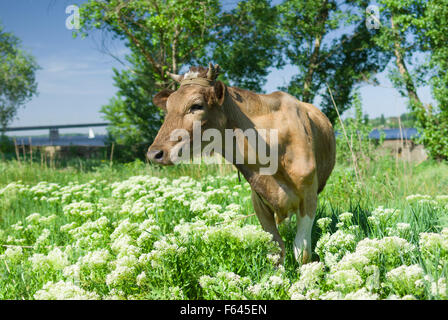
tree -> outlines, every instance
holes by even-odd
[[[423,50],[427,50],[431,53],[428,65],[430,70],[429,74],[431,75],[429,81],[431,85],[433,95],[439,105],[429,107],[421,124],[422,129],[422,136],[421,141],[423,142],[433,158],[439,159],[448,160],[448,57],[448,0],[433,0],[426,4],[424,14],[418,22],[420,27],[420,41],[423,42]]]
[[[191,65],[206,65],[212,60],[220,65],[225,72],[220,78],[224,81],[249,89],[260,90],[267,74],[267,69],[277,61],[276,46],[277,37],[273,25],[275,21],[276,9],[270,6],[270,1],[266,0],[261,1],[251,0],[240,2],[237,7],[228,12],[222,11],[218,0],[195,1],[191,0],[158,0],[154,1],[136,0],[112,0],[98,1],[90,0],[80,8],[82,30],[81,35],[86,36],[92,29],[99,29],[109,32],[116,38],[123,40],[132,53],[125,58],[129,68],[121,71],[115,70],[115,84],[119,89],[117,96],[111,99],[110,103],[102,108],[105,118],[112,124],[108,129],[115,141],[124,144],[149,143],[154,139],[164,115],[152,104],[152,98],[158,90],[168,87],[175,88],[176,84],[168,77],[167,72],[178,73]]]
[[[408,0],[404,1],[394,0],[380,0],[382,22],[380,30],[375,38],[375,42],[385,50],[391,50],[394,54],[396,68],[390,74],[392,82],[402,95],[408,98],[410,111],[416,119],[417,126],[421,134],[420,142],[424,144],[432,157],[438,159],[448,159],[448,78],[447,74],[448,64],[448,52],[446,48],[448,41],[448,0]],[[439,102],[437,106],[425,105],[418,94],[417,89],[421,84],[430,84],[435,98]],[[425,54],[423,61],[415,63],[416,54]],[[412,71],[409,67],[413,61],[414,67]]]
[[[101,108],[104,118],[113,125],[108,128],[109,133],[117,143],[125,145],[134,145],[140,143],[147,143],[153,139],[157,133],[163,117],[160,111],[152,104],[152,98],[155,93],[156,83],[153,74],[153,70],[149,69],[149,66],[142,61],[142,56],[132,53],[127,59],[131,62],[134,68],[138,68],[138,73],[128,70],[119,71],[114,69],[114,77],[115,85],[118,89],[117,95],[111,99],[109,103]]]
[[[408,66],[419,50],[419,44],[415,35],[418,34],[418,20],[424,11],[426,0],[380,0],[381,25],[378,31],[375,35],[374,40],[385,51],[393,52],[396,69],[390,72],[390,78],[394,85],[402,95],[408,97],[411,110],[420,118],[424,117],[424,106],[417,92],[417,88],[416,77],[412,75],[409,70]]]
[[[211,41],[210,29],[214,28],[219,10],[219,4],[217,0],[194,1],[190,0],[159,0],[155,1],[137,0],[91,0],[81,6],[80,10],[82,34],[86,35],[88,31],[95,28],[111,32],[115,37],[125,41],[126,45],[135,53],[143,57],[142,61],[149,66],[159,88],[167,86],[170,81],[166,71],[177,73],[182,65],[196,61],[204,55],[206,45]]]
[[[448,45],[448,0],[433,0],[426,7],[425,13],[420,22],[421,30],[423,34],[421,36],[424,43],[423,47],[431,52],[430,62],[429,64],[433,71],[432,76],[430,80],[432,85],[433,93],[441,108],[448,112]]]
[[[278,68],[282,66],[284,62],[282,58],[282,39],[278,21],[279,16],[278,6],[272,6],[270,0],[249,0],[239,2],[236,7],[228,12],[222,12],[213,34],[214,39],[210,49],[212,59],[219,64],[224,72],[222,80],[228,80],[232,85],[255,91],[261,92],[267,76],[271,67]]]
[[[383,113],[382,115],[381,113],[380,121],[380,125],[385,126],[386,124],[386,120]]]
[[[322,98],[322,109],[333,123],[337,116],[334,106],[336,104],[341,115],[351,105],[352,93],[357,84],[372,78],[374,74],[384,69],[388,60],[388,53],[383,51],[372,42],[371,35],[365,25],[364,14],[368,1],[295,0],[287,0],[280,5],[281,19],[281,27],[285,34],[285,54],[291,64],[299,67],[299,72],[284,89],[302,101],[312,103],[319,94]],[[328,85],[334,94],[329,94]]]
[[[219,2],[215,0],[196,1],[192,0],[158,0],[154,1],[138,0],[107,0],[101,1],[91,0],[80,7],[81,25],[81,35],[86,36],[92,29],[100,29],[123,41],[132,53],[126,56],[127,67],[120,71],[114,69],[114,75],[115,84],[119,90],[117,96],[111,99],[110,103],[102,107],[102,111],[111,125],[108,129],[114,140],[122,144],[150,143],[155,136],[163,118],[161,111],[153,105],[152,98],[160,89],[177,86],[168,76],[168,72],[177,73],[185,66],[200,61],[205,54],[205,49],[211,40],[211,33],[216,23],[219,10]]]
[[[23,51],[20,47],[20,40],[12,34],[4,31],[0,24],[0,125],[3,136],[7,126],[15,117],[20,106],[22,106],[34,96],[37,92],[37,85],[35,77],[35,72],[39,68],[34,58],[29,54]]]

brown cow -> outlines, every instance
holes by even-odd
[[[246,178],[252,188],[252,200],[256,214],[264,230],[272,234],[282,250],[281,262],[285,256],[285,246],[276,225],[295,212],[297,218],[297,232],[294,243],[294,253],[297,260],[301,259],[304,264],[311,259],[311,232],[316,210],[318,195],[323,189],[333,169],[335,162],[335,140],[332,125],[326,116],[317,108],[309,103],[305,103],[286,93],[278,91],[270,94],[258,94],[238,88],[226,86],[222,81],[215,81],[219,67],[210,64],[208,68],[200,67],[193,67],[184,75],[169,74],[175,80],[181,84],[177,91],[166,89],[157,94],[153,100],[155,105],[166,111],[166,116],[163,124],[148,152],[147,156],[152,161],[166,165],[172,164],[170,155],[180,141],[170,138],[171,132],[176,129],[183,129],[192,134],[194,121],[200,121],[201,130],[213,128],[224,134],[225,129],[265,129],[270,130],[275,129],[278,134],[278,169],[273,175],[260,175],[260,170],[263,165],[259,163],[236,163],[235,158],[229,159]],[[224,145],[224,149],[231,147]]]

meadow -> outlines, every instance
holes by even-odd
[[[295,261],[292,248],[296,229],[294,216],[279,227],[286,244],[287,254],[284,265],[278,265],[279,248],[261,228],[253,210],[248,182],[239,180],[235,170],[225,165],[184,165],[161,168],[138,161],[127,164],[112,164],[98,161],[78,162],[58,168],[12,160],[0,162],[0,299],[447,299],[448,252],[448,164],[428,161],[416,164],[386,157],[363,164],[355,173],[352,166],[338,164],[320,198],[313,233],[313,262],[303,265]]]

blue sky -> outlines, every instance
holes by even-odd
[[[35,56],[41,68],[37,73],[37,78],[39,94],[18,111],[18,117],[10,126],[24,126],[99,122],[103,121],[100,109],[116,92],[113,82],[112,67],[123,68],[120,64],[109,55],[103,52],[101,43],[105,38],[107,48],[115,55],[123,57],[127,50],[122,43],[110,40],[108,36],[98,32],[84,39],[72,37],[72,32],[66,28],[65,23],[68,16],[65,12],[67,5],[79,4],[86,1],[66,0],[0,0],[0,20],[6,31],[12,32],[21,39],[23,48]],[[396,116],[406,111],[406,102],[391,85],[385,73],[379,75],[380,86],[363,85],[361,89],[363,107],[370,117],[387,116]],[[267,92],[275,91],[277,87],[287,84],[297,69],[292,66],[287,66],[282,70],[272,70],[264,87]],[[424,88],[419,90],[422,99],[425,103],[431,100],[430,89]],[[61,132],[89,132],[85,129],[68,129]],[[34,131],[16,133],[21,135],[47,133]],[[96,128],[95,132],[104,132],[104,129]],[[317,99],[315,104],[319,107]]]

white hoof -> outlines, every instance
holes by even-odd
[[[294,252],[295,258],[298,262],[305,263],[310,261],[311,257],[311,241],[306,239],[296,239],[294,242]]]
[[[297,223],[298,224],[296,237],[294,243],[294,254],[297,261],[304,263],[311,261],[311,232],[314,220],[314,218],[310,218],[309,216],[301,217],[297,215],[298,220]]]

